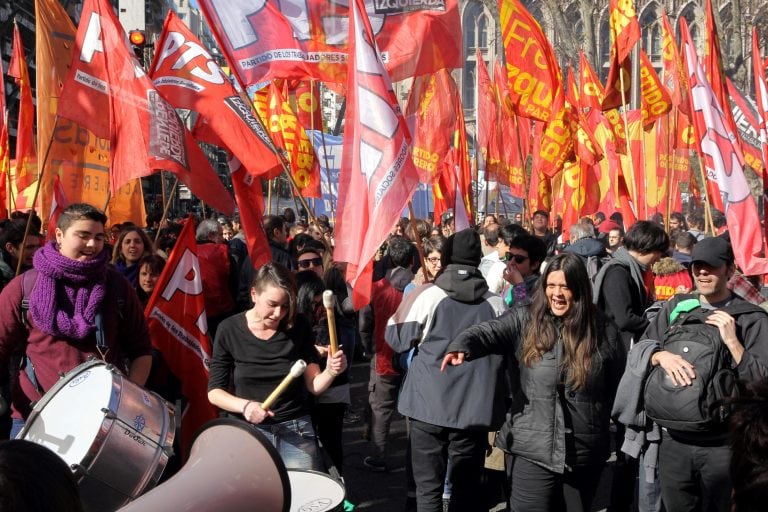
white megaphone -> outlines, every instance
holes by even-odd
[[[120,509],[119,512],[199,512],[215,510],[223,512],[289,512],[291,503],[291,488],[288,474],[278,452],[266,438],[249,424],[235,419],[223,418],[206,423],[195,436],[187,462],[178,473],[169,480]]]

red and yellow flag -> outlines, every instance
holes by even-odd
[[[13,48],[8,71],[8,75],[14,77],[20,91],[20,102],[17,129],[15,183],[16,189],[20,192],[37,180],[37,158],[35,142],[34,125],[35,112],[29,75],[20,32],[18,26],[14,22]]]
[[[506,72],[510,90],[509,105],[517,115],[549,122],[554,121],[561,110],[564,102],[562,81],[559,65],[551,45],[538,23],[522,4],[521,0],[500,0],[500,21],[506,59]]]
[[[313,147],[305,130],[300,124],[290,105],[274,82],[269,87],[267,129],[278,147],[286,151],[292,174],[303,197],[320,197],[320,174]]]

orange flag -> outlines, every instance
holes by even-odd
[[[543,172],[533,167],[531,172],[531,176],[527,198],[530,211],[542,210],[551,211],[552,205],[552,195],[551,182]]]
[[[0,179],[3,183],[0,183],[0,199],[2,202],[0,205],[0,218],[7,218],[8,214],[8,206],[7,185],[10,174],[10,155],[8,125],[8,117],[5,102],[5,91],[4,80],[0,78]]]
[[[168,369],[181,381],[181,392],[187,399],[187,406],[182,415],[181,432],[181,446],[185,459],[194,434],[200,426],[217,416],[217,409],[207,400],[207,389],[210,359],[212,354],[205,311],[202,280],[194,232],[194,224],[190,216],[185,223],[145,310],[153,346],[161,352]]]
[[[492,134],[495,133],[495,128],[497,116],[497,103],[495,99],[496,94],[484,59],[478,47],[477,52],[477,147],[479,158],[479,167],[486,170],[486,163],[488,159],[488,150]]]
[[[580,49],[580,92],[579,97],[580,103],[583,108],[600,109],[605,95],[603,87],[596,73],[586,58],[583,52]]]
[[[68,101],[59,103],[58,114],[85,126],[98,136],[110,139],[111,158],[110,169],[110,187],[114,192],[131,179],[149,175],[157,169],[165,169],[177,175],[198,197],[217,210],[230,215],[234,209],[234,201],[215,173],[174,109],[157,91],[129,48],[126,37],[110,3],[105,0],[86,0],[83,7],[72,64],[64,84],[63,96],[68,96]]]
[[[61,118],[55,119],[64,80],[71,62],[76,32],[76,28],[58,0],[36,0],[36,91],[37,95],[38,159],[41,163],[47,151],[48,155],[45,169],[40,169],[43,178],[40,187],[41,217],[48,218],[54,196],[54,178],[59,175],[63,193],[71,203],[85,202],[103,208],[110,196],[110,203],[119,198],[114,194],[109,194],[109,168],[110,156],[108,140],[98,138],[85,128],[67,119]],[[144,225],[146,219],[142,203],[140,211],[132,212],[128,216],[115,212],[108,217],[111,224],[132,220],[138,225]]]
[[[297,83],[292,92],[295,98],[296,112],[300,125],[309,130],[323,130],[323,121],[320,94],[320,82],[311,80],[304,80]]]
[[[37,180],[37,159],[35,143],[34,124],[35,113],[30,80],[20,33],[18,26],[14,22],[13,48],[8,71],[8,75],[14,77],[20,91],[20,99],[16,145],[16,159],[15,182],[16,188],[19,193],[31,184]]]
[[[525,8],[520,0],[500,0],[499,4],[502,36],[504,42],[506,62],[506,72],[510,91],[509,106],[520,116],[551,122],[555,120],[564,103],[562,80],[559,65],[551,45],[538,23]]]

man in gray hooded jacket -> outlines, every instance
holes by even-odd
[[[503,299],[488,291],[487,283],[477,268],[482,255],[479,235],[474,230],[466,229],[448,237],[442,256],[443,270],[433,284],[421,287],[408,294],[387,324],[385,339],[395,352],[401,353],[418,346],[407,373],[399,399],[398,412],[411,419],[410,437],[413,471],[417,489],[417,504],[419,512],[440,512],[442,508],[442,494],[448,455],[452,464],[450,480],[453,487],[449,511],[476,511],[488,431],[495,430],[503,423],[506,411],[503,356],[499,355],[476,360],[457,368],[457,372],[440,373],[441,363],[449,343],[467,327],[499,316],[504,310]]]

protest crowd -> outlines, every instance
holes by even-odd
[[[757,512],[768,504],[768,261],[764,225],[744,170],[747,165],[768,181],[768,84],[756,30],[753,51],[758,141],[749,150],[735,134],[710,0],[704,0],[704,31],[678,16],[681,49],[663,9],[654,21],[664,83],[639,45],[641,30],[632,1],[610,1],[611,61],[605,88],[584,54],[566,77],[542,28],[519,0],[500,0],[493,39],[499,50],[491,76],[479,46],[471,75],[475,131],[468,137],[467,105],[451,72],[465,65],[458,2],[389,2],[381,13],[368,2],[265,3],[196,1],[219,47],[209,51],[177,13],[170,10],[150,49],[139,29],[127,33],[107,0],[78,2],[78,27],[58,0],[35,0],[36,104],[17,24],[8,73],[18,90],[15,160],[11,161],[4,103],[0,108],[0,511],[364,511],[369,505],[348,491],[362,475],[397,475],[406,493],[384,497],[388,510],[426,512],[589,512]],[[350,425],[364,424],[362,466],[349,467]],[[324,118],[317,83],[341,102],[334,130]],[[159,173],[162,190],[147,216],[144,188]],[[395,422],[406,424],[407,450],[395,450]],[[699,59],[691,32],[708,36],[704,58]],[[432,190],[418,216],[413,208],[417,191]],[[367,392],[364,408],[351,407],[360,388]],[[279,206],[290,193],[295,209]],[[409,86],[407,99],[392,81]]]

